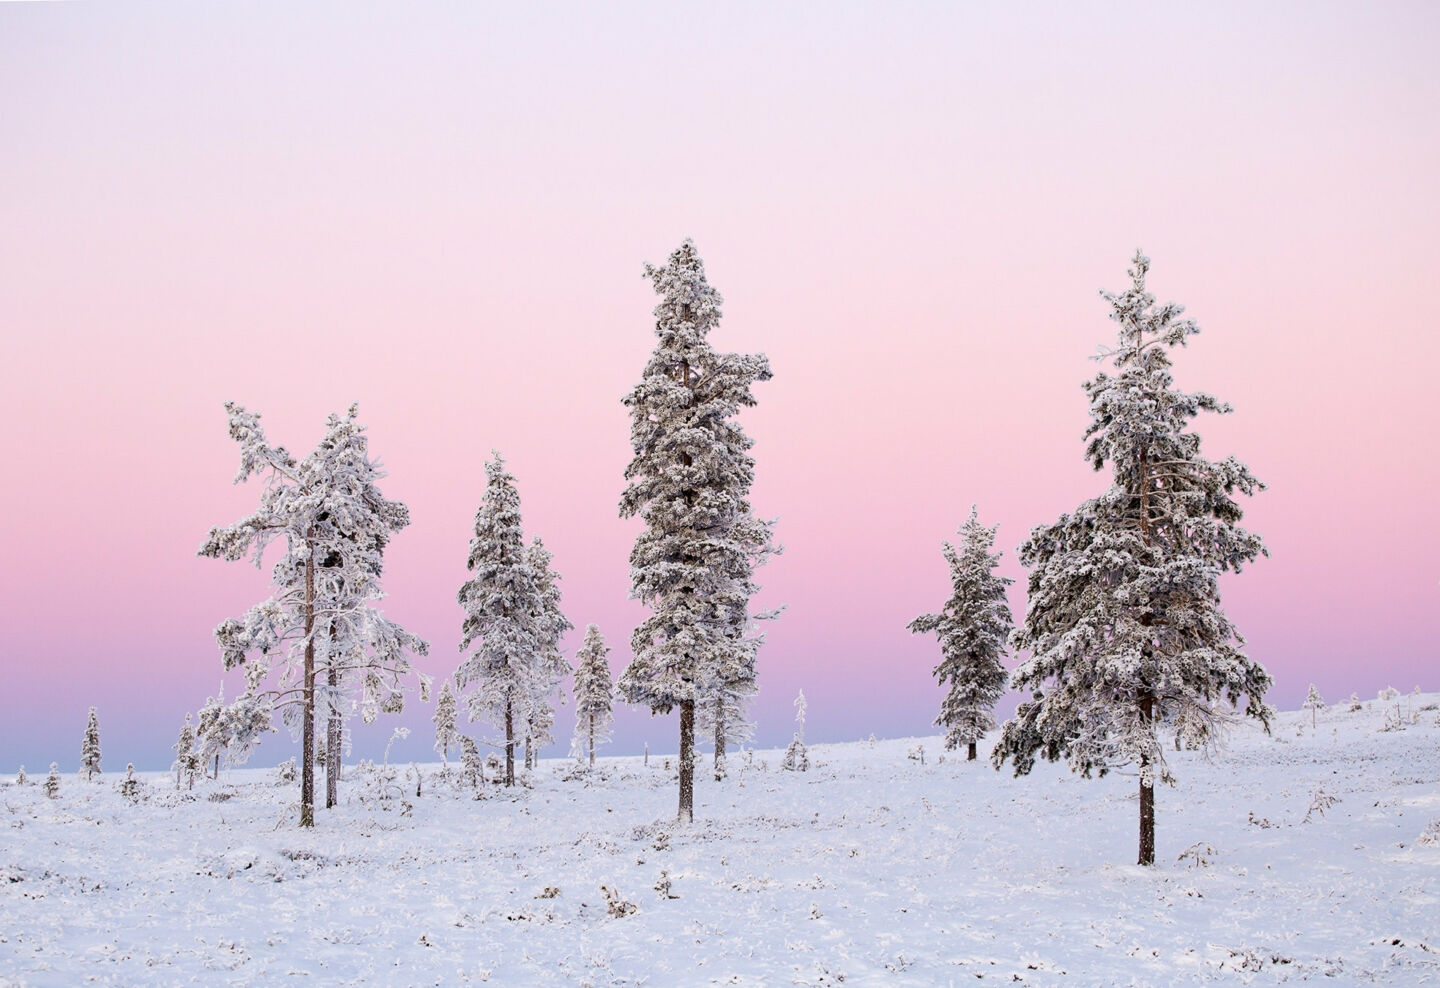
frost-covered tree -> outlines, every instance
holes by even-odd
[[[127,763],[125,778],[118,784],[118,791],[125,797],[133,801],[139,798],[139,780],[135,779],[133,763]]]
[[[1303,704],[1303,709],[1310,709],[1312,712],[1312,729],[1316,727],[1317,723],[1317,710],[1326,708],[1326,704],[1314,683],[1310,684],[1307,696]]]
[[[29,781],[23,763],[19,768],[16,778],[15,783],[18,786],[23,786],[27,785]]]
[[[229,741],[253,742],[256,716],[277,708],[292,732],[301,734],[301,826],[313,826],[316,715],[323,714],[328,722],[327,806],[335,802],[341,720],[356,705],[365,721],[403,709],[405,677],[416,675],[423,700],[428,698],[428,678],[412,669],[410,655],[427,653],[428,644],[385,617],[373,604],[384,596],[379,583],[383,553],[390,537],[410,523],[406,505],[385,498],[377,485],[384,473],[368,454],[368,443],[354,404],[344,417],[330,415],[321,444],[301,462],[267,441],[257,415],[228,402],[230,436],[242,447],[237,484],[256,474],[266,480],[256,512],[227,527],[212,529],[198,554],[234,562],[251,555],[259,568],[265,549],[278,538],[285,548],[272,570],[273,596],[252,608],[243,619],[227,619],[215,631],[227,670],[247,663],[247,693],[238,698]],[[261,688],[268,674],[274,685]]]
[[[560,609],[561,592],[559,586],[560,575],[551,567],[553,556],[536,535],[527,548],[527,560],[534,578],[535,598],[534,602],[537,648],[534,656],[533,687],[526,715],[525,761],[527,769],[534,769],[539,748],[554,742],[553,731],[555,718],[554,698],[559,694],[560,702],[565,702],[560,680],[572,671],[559,646],[562,636],[574,627]]]
[[[462,783],[475,787],[484,781],[483,761],[478,747],[472,739],[465,735],[458,735],[457,739],[461,752],[461,777]]]
[[[90,706],[87,723],[82,744],[82,762],[81,769],[85,774],[87,781],[91,780],[95,774],[101,774],[101,749],[98,720],[95,706]]]
[[[1097,470],[1110,468],[1110,487],[1054,523],[1036,527],[1018,551],[1029,572],[1026,619],[1011,637],[1011,648],[1033,653],[1011,675],[1014,688],[1033,691],[1006,726],[992,756],[997,766],[1011,759],[1017,774],[1029,773],[1037,755],[1053,761],[1065,757],[1084,777],[1130,763],[1139,769],[1139,864],[1154,863],[1154,782],[1174,783],[1157,732],[1162,725],[1177,724],[1190,748],[1210,746],[1223,719],[1244,700],[1243,713],[1268,728],[1273,713],[1263,700],[1271,681],[1266,671],[1243,652],[1243,640],[1221,608],[1218,578],[1222,572],[1239,570],[1265,551],[1261,539],[1238,526],[1243,514],[1235,496],[1264,488],[1243,464],[1231,457],[1217,463],[1204,458],[1191,421],[1202,411],[1229,413],[1230,408],[1208,394],[1180,392],[1171,376],[1171,353],[1199,330],[1175,303],[1158,306],[1144,285],[1150,261],[1137,252],[1127,292],[1102,293],[1120,330],[1117,347],[1099,354],[1115,366],[1085,384],[1091,407],[1086,457]]]
[[[641,516],[645,524],[631,552],[631,593],[652,611],[632,635],[633,660],[618,682],[620,696],[659,715],[680,709],[679,822],[693,820],[695,709],[722,662],[742,645],[733,632],[746,624],[745,611],[756,587],[752,573],[769,540],[769,528],[753,518],[747,497],[754,475],[751,441],[734,419],[741,408],[753,405],[752,384],[772,377],[765,356],[718,353],[706,339],[721,318],[721,296],[706,280],[702,261],[687,239],[661,268],[647,265],[645,272],[661,300],[655,309],[657,343],[639,383],[623,401],[631,413],[633,458],[625,473],[628,484],[620,503],[621,517]]]
[[[583,644],[577,652],[574,691],[575,695],[576,723],[572,750],[579,754],[587,752],[589,767],[594,768],[596,745],[608,741],[611,735],[613,685],[607,657],[610,650],[605,644],[598,625],[591,623],[586,628]]]
[[[448,748],[456,743],[457,731],[457,702],[448,677],[442,684],[436,703],[436,710],[432,719],[435,726],[435,740],[434,749],[442,755],[443,774],[448,775]]]
[[[994,724],[993,710],[1009,679],[1003,663],[1006,642],[1014,624],[1006,599],[1006,588],[1013,580],[993,573],[1002,554],[991,552],[997,528],[980,525],[973,505],[969,518],[959,531],[961,538],[959,548],[946,541],[942,549],[950,570],[952,594],[940,613],[922,615],[907,625],[913,633],[936,633],[943,659],[933,672],[942,685],[949,681],[949,689],[935,723],[947,729],[945,747],[952,750],[967,744],[969,761],[976,758],[976,743]]]
[[[188,712],[180,731],[176,743],[172,748],[178,753],[173,765],[176,775],[176,789],[180,788],[182,775],[188,777],[189,787],[193,789],[194,776],[200,769],[201,762],[196,746],[197,735],[191,716]]]
[[[796,710],[796,731],[782,759],[781,768],[788,771],[807,771],[809,766],[807,749],[803,740],[804,728],[808,705],[802,689],[794,702]]]
[[[517,730],[524,728],[530,703],[537,690],[537,660],[544,638],[537,624],[537,597],[536,582],[525,543],[515,478],[505,470],[503,458],[496,451],[487,466],[487,488],[476,517],[474,535],[470,543],[466,569],[474,575],[462,585],[456,596],[465,613],[460,652],[475,647],[454,672],[454,679],[463,696],[466,687],[475,686],[466,698],[469,718],[504,725],[505,785],[514,786],[514,760]]]
[[[49,773],[43,784],[43,788],[45,793],[48,798],[54,799],[58,798],[60,785],[60,779],[57,763],[52,762],[50,768]]]

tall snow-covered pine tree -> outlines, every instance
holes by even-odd
[[[101,774],[101,749],[97,711],[92,705],[89,709],[87,724],[82,745],[82,770],[85,774],[87,781],[92,779],[94,775]]]
[[[646,604],[652,613],[632,634],[633,660],[620,679],[618,691],[628,703],[649,707],[654,715],[680,709],[679,822],[693,820],[695,710],[714,671],[736,645],[732,635],[755,589],[753,574],[757,552],[754,533],[744,530],[755,461],[748,453],[752,443],[734,419],[741,408],[753,405],[752,384],[772,377],[765,356],[718,353],[706,338],[721,318],[721,296],[705,279],[703,262],[687,239],[661,268],[647,265],[645,272],[661,300],[655,309],[657,343],[640,382],[623,401],[631,411],[633,459],[624,473],[628,484],[620,503],[621,517],[640,516],[646,523],[631,552],[632,596]]]
[[[907,626],[914,633],[936,633],[943,658],[933,673],[942,684],[950,682],[936,724],[946,728],[945,748],[954,749],[967,744],[969,760],[976,759],[976,743],[994,724],[993,710],[1008,681],[1002,657],[1014,623],[1006,599],[1006,587],[1014,581],[993,573],[1001,554],[991,552],[997,530],[980,525],[975,507],[960,531],[960,547],[944,542],[943,553],[950,570],[952,593],[941,612],[919,616]]]
[[[1227,413],[1231,408],[1208,394],[1180,392],[1173,383],[1170,353],[1199,331],[1174,302],[1159,307],[1144,285],[1150,261],[1137,251],[1127,292],[1102,294],[1119,329],[1118,344],[1098,358],[1113,361],[1114,373],[1102,372],[1084,386],[1091,404],[1086,455],[1096,470],[1110,469],[1111,482],[1104,492],[1053,523],[1035,528],[1019,550],[1019,559],[1029,570],[1026,619],[1011,637],[1011,648],[1032,653],[1011,675],[1014,688],[1034,691],[1006,724],[992,756],[997,767],[1010,759],[1018,775],[1029,772],[1037,755],[1053,761],[1065,757],[1084,777],[1124,765],[1137,766],[1139,790],[1139,864],[1155,863],[1154,782],[1173,782],[1157,732],[1164,725],[1176,725],[1188,747],[1209,747],[1226,712],[1244,702],[1243,713],[1268,727],[1273,712],[1263,701],[1271,677],[1242,651],[1243,641],[1221,608],[1218,579],[1224,571],[1236,571],[1265,551],[1261,538],[1238,527],[1242,512],[1235,495],[1253,493],[1264,486],[1234,457],[1215,463],[1200,455],[1201,437],[1189,428],[1200,411]]]

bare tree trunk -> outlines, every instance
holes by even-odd
[[[971,740],[968,745],[967,761],[975,761],[977,757],[977,741]]]
[[[314,827],[314,782],[315,708],[314,704],[315,664],[313,641],[314,611],[314,564],[313,550],[305,568],[304,631],[307,641],[304,649],[301,807],[300,826]],[[313,529],[307,532],[307,541],[313,540]]]
[[[589,714],[589,729],[588,733],[589,747],[589,767],[593,770],[595,762],[595,735],[594,714]]]
[[[505,786],[514,786],[514,739],[513,702],[507,698],[505,711],[506,747],[506,761]]]
[[[724,776],[724,766],[726,750],[726,726],[723,711],[723,698],[716,698],[714,753],[713,767],[715,781],[722,781]]]
[[[1148,772],[1151,762],[1148,755],[1142,755],[1140,760],[1139,801],[1139,844],[1138,865],[1153,865],[1155,858],[1155,809],[1153,780]],[[1140,700],[1140,708],[1142,717],[1146,722],[1150,722],[1153,709],[1153,698],[1144,695]]]
[[[678,823],[687,824],[693,821],[694,761],[693,753],[694,741],[694,700],[685,700],[680,706],[679,798]]]
[[[337,805],[337,793],[341,764],[341,740],[342,726],[338,712],[332,704],[327,722],[326,747],[326,809],[332,808]],[[338,672],[335,667],[333,653],[330,657],[327,681],[329,686],[333,688],[338,686]],[[333,652],[333,642],[336,630],[333,620],[330,626],[330,638]]]
[[[216,780],[218,780],[218,778],[220,755],[217,753],[214,757],[214,769],[212,777]],[[193,778],[192,780],[192,789],[193,787]]]

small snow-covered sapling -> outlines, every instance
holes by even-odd
[[[54,799],[58,798],[60,785],[60,780],[57,763],[52,762],[50,768],[49,773],[44,783],[44,791],[47,797]]]

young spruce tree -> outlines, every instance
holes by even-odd
[[[646,523],[631,552],[632,596],[646,604],[652,613],[632,634],[633,660],[620,679],[618,692],[628,702],[661,714],[679,708],[679,822],[693,820],[695,712],[716,669],[737,649],[748,647],[733,635],[754,591],[753,572],[761,546],[769,540],[747,526],[754,461],[748,452],[753,442],[733,420],[741,408],[755,404],[751,385],[772,377],[766,356],[718,353],[706,339],[721,318],[721,296],[706,280],[702,261],[687,239],[662,267],[646,266],[645,272],[661,300],[655,309],[657,343],[640,382],[623,401],[631,411],[633,459],[624,473],[628,484],[620,503],[621,517],[640,516]]]
[[[1230,412],[1230,408],[1208,394],[1180,392],[1173,384],[1170,353],[1199,331],[1175,303],[1158,306],[1144,286],[1149,260],[1136,252],[1129,291],[1103,294],[1120,331],[1117,346],[1099,355],[1114,362],[1114,374],[1102,372],[1086,384],[1091,416],[1086,454],[1096,470],[1111,469],[1109,488],[1052,524],[1036,527],[1018,551],[1029,572],[1026,619],[1011,637],[1012,648],[1033,653],[1012,674],[1013,687],[1034,692],[1005,726],[992,756],[997,767],[1010,759],[1018,775],[1030,771],[1037,755],[1052,761],[1065,757],[1084,777],[1133,763],[1139,775],[1139,864],[1154,864],[1154,783],[1173,783],[1157,733],[1162,725],[1177,725],[1188,748],[1212,745],[1228,704],[1268,728],[1272,712],[1263,699],[1271,677],[1242,651],[1243,641],[1220,607],[1218,578],[1265,552],[1261,538],[1238,527],[1242,514],[1234,495],[1250,495],[1264,486],[1234,457],[1215,463],[1200,455],[1200,437],[1189,428],[1199,411]]]
[[[610,651],[606,645],[597,625],[592,623],[587,626],[583,643],[576,656],[575,682],[576,727],[572,749],[579,754],[588,751],[589,768],[594,768],[596,745],[610,739],[612,720],[612,678],[606,657]]]
[[[535,623],[538,649],[534,658],[535,665],[534,690],[530,699],[526,719],[526,768],[534,769],[540,747],[555,742],[552,731],[555,719],[554,697],[559,695],[562,703],[561,678],[573,672],[560,647],[561,637],[575,626],[560,611],[561,592],[559,588],[560,575],[550,566],[554,556],[547,550],[539,537],[535,535],[527,549],[527,559],[535,580]]]
[[[486,464],[487,488],[476,516],[474,535],[470,543],[466,569],[474,575],[458,590],[457,599],[465,613],[460,652],[475,647],[454,672],[454,680],[462,692],[473,683],[477,686],[466,699],[470,720],[487,719],[504,727],[505,785],[514,786],[514,761],[517,730],[525,726],[539,677],[537,660],[544,641],[543,631],[537,624],[537,588],[525,543],[515,478],[505,470],[503,458],[495,451],[493,460]]]
[[[450,679],[446,678],[443,683],[438,695],[433,722],[435,726],[435,740],[434,749],[442,755],[443,774],[448,775],[448,750],[450,746],[457,743],[457,706],[455,694],[451,687]]]
[[[968,520],[960,530],[961,540],[959,549],[947,541],[942,550],[951,570],[952,594],[941,613],[921,615],[907,626],[914,633],[936,633],[943,658],[933,672],[943,685],[948,680],[950,687],[935,723],[947,729],[945,745],[948,750],[967,744],[969,760],[975,760],[977,741],[994,725],[993,708],[1005,689],[1008,676],[1003,664],[1006,642],[1014,624],[1006,599],[1006,587],[1014,581],[993,573],[1001,553],[991,553],[997,528],[980,525],[974,506]]]
[[[98,719],[95,706],[90,706],[87,723],[82,745],[82,770],[85,774],[87,781],[91,780],[95,774],[101,774],[101,746],[100,741]]]
[[[405,676],[417,675],[422,699],[428,699],[429,678],[412,670],[409,654],[426,654],[429,645],[382,615],[372,604],[384,596],[379,584],[383,552],[391,535],[410,524],[406,505],[384,498],[376,483],[385,475],[368,457],[367,442],[354,404],[344,417],[330,415],[325,436],[316,450],[299,463],[282,447],[271,447],[255,414],[228,402],[230,435],[242,448],[237,484],[256,474],[266,479],[257,511],[230,526],[212,529],[198,554],[233,562],[252,555],[257,568],[269,543],[282,538],[286,549],[272,569],[273,595],[250,610],[243,619],[227,619],[215,631],[226,669],[247,665],[247,690],[224,715],[226,740],[243,755],[276,708],[301,740],[301,827],[313,826],[316,715],[323,711],[327,722],[327,805],[334,805],[339,753],[339,724],[356,693],[364,721],[403,709]],[[261,686],[272,673],[277,681],[268,689]]]

